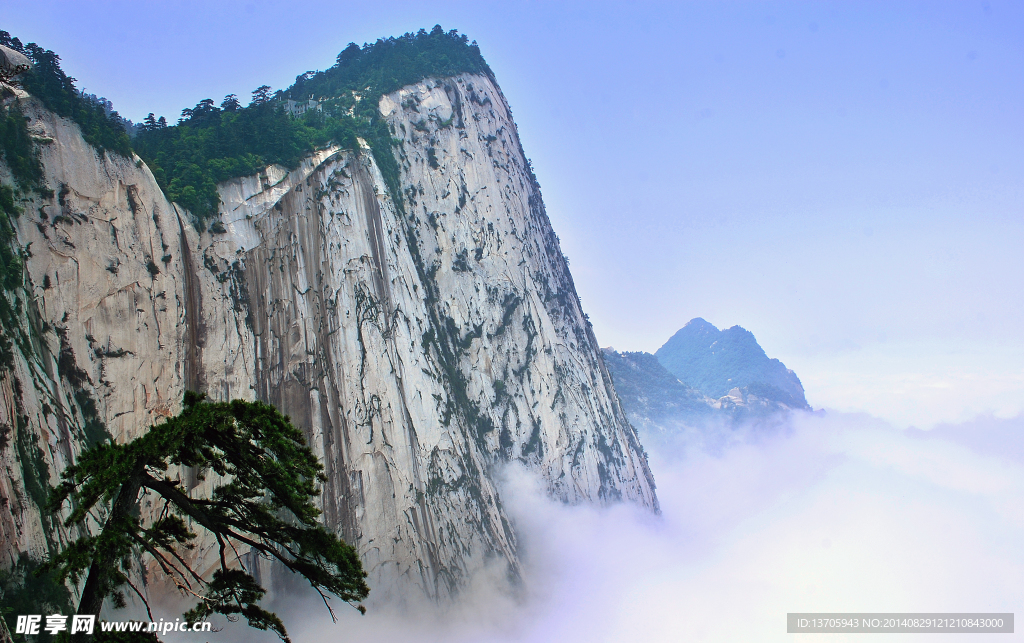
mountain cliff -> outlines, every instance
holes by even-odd
[[[372,133],[329,140],[291,165],[274,164],[216,184],[217,209],[207,222],[169,199],[143,158],[91,145],[76,122],[55,113],[34,96],[19,90],[5,98],[5,111],[21,110],[43,171],[34,189],[16,181],[10,162],[0,163],[0,183],[12,188],[11,247],[21,252],[24,278],[4,292],[15,304],[3,332],[13,340],[12,357],[0,380],[1,465],[0,554],[7,565],[23,552],[41,558],[68,534],[42,507],[47,489],[83,447],[109,435],[118,442],[131,439],[179,409],[185,389],[200,390],[215,399],[259,399],[273,403],[298,425],[327,467],[322,499],[325,522],[359,550],[378,599],[418,593],[441,599],[456,594],[472,572],[497,559],[517,576],[519,559],[515,528],[502,505],[498,479],[503,464],[517,462],[542,477],[551,496],[566,502],[631,501],[656,510],[654,482],[635,433],[624,415],[522,149],[506,100],[487,69],[442,76],[429,76],[379,95],[373,109]],[[191,487],[201,484],[194,471],[179,472]],[[391,136],[382,149],[380,131]]]

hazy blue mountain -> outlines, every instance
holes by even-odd
[[[632,424],[638,429],[647,430],[657,427],[663,430],[679,425],[707,420],[716,412],[715,401],[683,383],[675,376],[665,369],[654,355],[644,352],[627,352],[619,353],[610,348],[603,348],[604,362],[613,378],[615,389]]]
[[[683,327],[656,352],[657,360],[682,382],[712,398],[721,398],[737,388],[745,397],[749,395],[796,409],[809,409],[801,382],[794,372],[777,359],[769,358],[757,342],[753,334],[739,326],[721,330],[703,319],[695,318]]]
[[[604,361],[628,419],[635,427],[649,438],[680,436],[693,430],[702,435],[710,435],[741,424],[772,425],[792,409],[809,409],[799,378],[778,360],[769,358],[750,332],[738,326],[721,331],[703,319],[693,320],[677,333],[654,355],[643,352],[618,352],[611,348],[602,349]]]

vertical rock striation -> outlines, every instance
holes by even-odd
[[[92,415],[119,441],[132,438],[160,417],[176,412],[184,389],[199,389],[217,399],[258,398],[275,404],[303,429],[328,471],[322,499],[325,521],[359,549],[378,598],[421,592],[440,600],[452,595],[483,565],[502,560],[514,577],[520,570],[515,531],[502,505],[497,479],[504,464],[518,462],[543,477],[551,495],[566,502],[630,501],[657,509],[654,485],[642,448],[622,411],[520,144],[507,104],[491,78],[479,74],[423,81],[381,98],[380,109],[397,142],[401,202],[392,197],[370,150],[322,149],[291,171],[278,167],[220,185],[222,234],[195,231],[187,214],[165,200],[144,164],[95,153],[70,124],[34,106],[32,126],[42,140],[47,183],[57,196],[29,201],[18,224],[20,243],[33,243],[28,265],[33,297],[28,307],[45,326],[34,359],[21,358],[13,375],[4,378],[4,421],[13,426],[25,415],[25,440],[36,443],[50,484],[88,440],[85,429]],[[8,475],[0,517],[5,559],[22,550],[42,554],[53,529],[25,497],[31,465],[13,448],[0,450]]]

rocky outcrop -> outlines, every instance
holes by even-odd
[[[36,344],[3,379],[3,418],[23,447],[0,449],[5,475],[0,523],[4,559],[26,550],[39,557],[61,536],[54,520],[40,511],[30,487],[56,483],[58,472],[105,429],[117,440],[128,440],[177,409],[185,389],[201,390],[216,399],[263,399],[292,417],[325,463],[324,520],[359,549],[378,598],[415,592],[442,599],[457,592],[469,575],[489,561],[502,560],[514,577],[520,567],[514,526],[504,511],[497,481],[503,464],[517,461],[542,476],[552,496],[567,502],[631,501],[657,509],[653,480],[634,431],[625,418],[547,216],[504,98],[490,77],[467,75],[425,81],[381,98],[380,109],[398,142],[400,201],[389,191],[370,150],[322,150],[291,171],[278,167],[221,185],[220,233],[195,230],[189,215],[166,201],[143,162],[99,153],[83,141],[75,126],[25,99],[31,128],[41,145],[47,185],[55,194],[25,200],[18,226],[19,243],[30,246],[25,322]]]

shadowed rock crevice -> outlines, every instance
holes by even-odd
[[[183,287],[184,337],[183,345],[182,376],[185,389],[202,393],[206,393],[205,370],[203,366],[203,347],[205,343],[205,328],[202,315],[202,290],[197,274],[199,268],[194,261],[192,251],[181,215],[176,216],[180,232],[180,247],[182,267]]]

